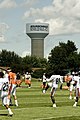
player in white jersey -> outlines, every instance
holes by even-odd
[[[4,79],[5,78],[9,80],[8,75],[8,71],[6,71],[4,75]],[[11,97],[10,99],[9,106],[13,106]]]
[[[69,99],[72,99],[72,94],[74,89],[74,99],[76,99],[75,95],[76,97],[75,92],[76,86],[74,78],[75,74],[76,73],[72,73],[71,78],[70,85],[69,89],[70,93]]]
[[[47,78],[48,83],[50,81],[52,81],[51,91],[51,95],[50,95],[52,103],[53,103],[53,107],[56,107],[55,98],[54,99],[55,92],[58,87],[59,82],[63,83],[63,77],[59,75],[52,75],[48,80]]]
[[[74,76],[74,80],[76,84],[76,99],[74,104],[73,107],[76,107],[80,96],[80,75],[76,76]],[[79,74],[80,74],[80,73],[79,72]]]
[[[49,90],[47,89],[52,87],[52,82],[51,81],[47,83],[45,90],[45,91]],[[60,78],[60,90],[62,90],[63,80],[63,76],[58,75],[56,76],[60,76],[61,80]]]
[[[2,104],[5,106],[8,111],[10,116],[14,115],[13,114],[13,113],[10,108],[9,105],[8,93],[9,91],[8,90],[9,86],[9,82],[7,78],[3,78],[3,74],[4,73],[0,72],[0,84],[1,96],[0,96],[2,100]]]
[[[25,75],[25,84],[28,84],[29,87],[27,88],[31,88],[31,74],[27,72]]]

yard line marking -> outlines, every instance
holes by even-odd
[[[14,108],[11,110],[22,110],[29,109],[31,108]],[[7,111],[7,109],[3,110],[0,110],[0,111],[4,112],[2,111]],[[49,108],[51,107],[47,107],[45,108]],[[44,107],[39,107],[42,108]],[[57,106],[57,108],[58,108],[58,107]]]
[[[12,108],[12,110],[22,110],[29,109],[31,108]],[[56,109],[59,108],[65,107],[63,106],[59,106],[61,107],[56,107]],[[0,111],[4,112],[2,111],[7,111],[7,109],[3,109],[5,110],[0,110]],[[54,108],[50,106],[48,107],[44,107],[47,108]],[[72,107],[75,108],[73,106],[65,106],[68,107]],[[44,108],[42,107],[36,107],[39,108]],[[77,108],[80,108],[78,105]]]
[[[43,118],[45,117],[41,118],[32,119],[35,120],[47,120],[59,118],[65,118],[65,116],[57,116],[53,117]],[[16,108],[11,110],[17,111],[16,110],[18,111],[19,109],[21,111],[22,110],[31,109],[29,108]],[[0,112],[7,112],[6,108],[5,110],[0,110]],[[66,117],[73,117],[73,115],[66,115]],[[79,117],[80,115],[74,115],[74,117]],[[47,107],[45,108],[49,108],[51,107]],[[56,108],[60,108],[62,107],[58,107]],[[78,105],[77,108],[79,108]]]
[[[63,116],[55,116],[57,117],[53,117],[43,118],[39,118],[33,120],[48,120],[58,118],[66,118]],[[72,115],[68,115],[65,117],[72,117],[74,116]],[[80,117],[78,115],[76,116],[73,117]]]
[[[15,108],[13,109],[11,110],[20,110],[29,109],[31,108]],[[4,112],[2,111],[7,111],[7,109],[3,110],[0,110],[0,111]]]

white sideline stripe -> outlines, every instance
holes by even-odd
[[[58,116],[54,117],[43,118],[33,119],[36,120],[48,120],[58,118],[66,118],[63,116]],[[72,116],[74,115],[68,115],[65,117],[74,117]],[[74,116],[75,117],[80,117],[78,116]]]

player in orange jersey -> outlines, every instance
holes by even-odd
[[[8,70],[8,74],[9,84],[9,91],[8,96],[10,100],[11,96],[11,93],[13,95],[16,107],[17,105],[18,107],[18,104],[16,94],[16,74],[14,73],[10,70]]]

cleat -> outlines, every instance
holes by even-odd
[[[76,104],[74,104],[73,107],[76,107]]]
[[[56,108],[56,104],[53,104],[53,107]]]
[[[32,87],[27,87],[30,88]]]
[[[10,103],[9,106],[13,106],[14,105]]]
[[[76,97],[74,97],[74,100],[76,100]]]
[[[16,99],[15,102],[15,106],[18,106],[18,103]]]
[[[18,104],[16,104],[14,105],[18,107]]]
[[[75,102],[73,106],[74,107],[76,107],[77,106],[77,102]]]
[[[14,113],[10,111],[9,114],[9,116],[12,116],[13,114]]]
[[[43,90],[43,93],[45,93],[45,90]]]
[[[69,99],[72,99],[72,96],[70,96]]]

